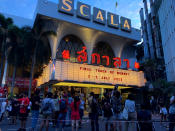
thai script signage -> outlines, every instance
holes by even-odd
[[[106,63],[106,66],[109,66],[110,64],[110,59],[114,60],[114,64],[113,62],[114,67],[119,68],[121,68],[122,64],[122,63],[126,63],[126,66],[128,70],[130,67],[130,63],[129,59],[121,59],[120,57],[110,58],[110,57],[106,55],[102,56],[99,55],[101,54],[96,53],[92,53],[91,57],[92,57],[91,65],[92,64],[96,64],[100,65],[101,63],[101,59],[105,59]],[[82,47],[82,50],[77,52],[78,56],[77,57],[77,61],[81,63],[83,63],[87,62],[88,58],[87,60],[88,55],[87,57],[86,47],[84,47],[86,46]],[[65,60],[69,60],[70,58],[70,51],[68,50],[64,50],[62,53],[62,58]],[[140,64],[137,62],[136,61],[134,65],[135,69],[139,69],[140,68]]]
[[[55,78],[58,80],[63,81],[65,80],[83,82],[89,82],[115,84],[138,86],[140,87],[145,85],[144,80],[144,73],[135,71],[125,70],[113,68],[109,68],[100,66],[96,66],[84,64],[71,63],[69,62],[58,61],[56,62],[55,73]]]
[[[107,20],[106,17],[106,11],[95,7],[93,9],[93,22],[103,25],[106,25],[106,23],[109,27],[118,29],[119,28],[124,31],[131,32],[131,20],[127,18],[121,16],[119,21],[119,16],[115,14],[108,12],[107,15]],[[76,13],[77,17],[90,21],[92,19],[91,16],[91,6],[83,3],[82,2],[78,2],[77,5],[77,9]],[[74,15],[74,0],[60,0],[59,3],[58,7],[58,11],[72,16]],[[120,24],[119,22],[120,20]]]

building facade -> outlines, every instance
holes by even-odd
[[[175,1],[173,0],[162,0],[158,2],[160,2],[160,6],[158,12],[160,27],[162,41],[162,45],[164,53],[164,58],[166,70],[167,78],[168,81],[175,81],[175,53],[174,51],[175,47],[174,43],[175,39],[175,27],[174,23],[175,19]]]
[[[98,94],[100,94],[106,89],[113,89],[116,84],[120,85],[120,88],[136,88],[145,86],[144,72],[138,71],[139,65],[137,61],[135,52],[136,48],[135,45],[139,42],[141,38],[140,31],[132,27],[130,19],[117,15],[95,7],[92,8],[91,6],[80,2],[76,2],[77,10],[74,9],[74,0],[60,0],[58,5],[54,3],[43,0],[39,0],[37,10],[37,14],[35,22],[35,26],[36,24],[42,21],[44,24],[42,30],[51,30],[56,32],[56,36],[52,35],[48,36],[48,41],[50,45],[51,51],[51,60],[48,66],[46,66],[44,70],[42,75],[38,79],[38,86],[47,85],[50,80],[55,80],[56,82],[52,86],[56,91],[59,87],[63,87],[68,90],[68,88],[73,87],[82,88],[79,90],[85,90],[85,92],[93,91]]]
[[[150,4],[150,13],[148,13],[148,5],[147,0],[143,0],[144,4],[145,15],[144,12],[142,8],[140,11],[140,15],[142,27],[143,49],[144,47],[144,59],[146,60],[153,59],[158,61],[162,64],[158,65],[163,69],[165,70],[166,78],[169,81],[175,81],[174,77],[175,75],[174,56],[174,50],[173,52],[174,47],[173,40],[175,39],[175,35],[174,30],[175,26],[172,21],[174,21],[175,17],[173,16],[175,15],[174,11],[175,5],[175,1],[173,0],[149,0]],[[145,16],[145,20],[144,17],[144,15]]]

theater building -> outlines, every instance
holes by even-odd
[[[140,31],[132,27],[132,21],[129,19],[86,4],[80,2],[74,3],[74,0],[60,0],[58,4],[57,4],[43,0],[39,0],[35,24],[40,21],[44,21],[43,30],[51,30],[56,32],[56,36],[52,35],[48,36],[47,39],[50,45],[51,51],[51,62],[44,69],[43,73],[37,80],[38,87],[48,90],[57,91],[61,90],[64,91],[69,91],[82,92],[86,94],[91,91],[93,91],[97,94],[102,94],[106,90],[112,90],[116,84],[120,85],[118,90],[133,89],[137,89],[145,86],[144,72],[138,71],[139,65],[135,56],[135,46],[141,39],[141,35]]]

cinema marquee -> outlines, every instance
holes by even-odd
[[[104,92],[112,90],[116,84],[119,85],[119,90],[124,97],[126,97],[128,93],[139,94],[140,89],[145,86],[146,80],[144,76],[144,72],[139,71],[140,65],[136,58],[136,44],[141,41],[141,31],[131,26],[131,20],[113,13],[92,6],[81,2],[77,2],[76,5],[74,0],[59,0],[59,4],[50,1],[42,0],[38,0],[36,17],[35,22],[36,27],[38,22],[43,22],[42,29],[56,32],[55,36],[51,35],[44,38],[44,40],[48,47],[50,62],[44,66],[42,74],[37,80],[37,86],[44,92],[49,90],[54,93],[67,92],[78,93],[82,92],[87,100],[89,92],[93,92],[100,97]]]
[[[93,18],[91,18],[91,6],[83,3],[82,2],[78,2],[77,5],[76,15],[77,17],[85,20],[90,21],[93,19],[93,22],[98,24],[105,25],[107,24],[109,28],[121,29],[123,31],[131,32],[131,20],[127,18],[121,16],[119,21],[119,15],[114,14],[109,12],[107,13],[105,12],[107,11],[94,7],[93,8]],[[75,9],[74,4],[74,0],[60,0],[59,3],[58,7],[58,11],[72,16],[75,15],[74,10]],[[106,16],[107,14],[107,19],[106,20]]]

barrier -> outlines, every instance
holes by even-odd
[[[126,127],[132,129],[132,131],[140,131],[142,127],[141,128],[142,124],[144,125],[148,125],[151,124],[152,126],[152,130],[155,131],[155,130],[162,131],[167,131],[165,130],[169,129],[169,124],[172,123],[175,125],[175,122],[163,121],[162,122],[157,120],[145,121],[132,121],[118,120],[114,121],[114,120],[107,121],[101,118],[99,120],[99,126],[101,130],[99,131],[105,131],[105,127],[104,129],[106,123],[108,123],[110,128],[111,123],[112,124],[116,124],[116,126],[118,129],[121,123],[122,131],[126,128]],[[86,118],[82,120],[81,130],[86,131],[87,131],[87,127],[89,129],[88,131],[90,130],[91,120],[87,118],[86,120]],[[27,128],[25,129],[29,130],[32,128],[30,127],[32,118],[30,117],[28,117]],[[39,117],[38,120],[37,128],[41,127],[40,126],[41,121],[44,120],[46,120],[41,117]],[[8,131],[17,130],[13,128],[15,126],[7,125],[7,128],[6,128]],[[51,130],[51,131],[55,129],[56,128],[51,126],[53,125],[51,123],[49,127]],[[18,121],[17,127],[19,127],[20,123]],[[65,128],[69,129],[70,128],[71,130],[71,127],[65,127]],[[55,119],[49,119],[50,122]],[[69,120],[63,120],[66,122]],[[2,128],[1,128],[2,130],[4,129]],[[0,125],[1,127],[1,122]],[[134,130],[133,128],[134,126]]]

